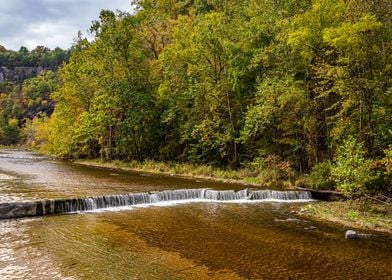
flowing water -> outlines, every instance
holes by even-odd
[[[0,220],[0,279],[392,279],[391,257],[392,253],[392,238],[388,235],[371,234],[358,240],[344,240],[344,228],[330,224],[304,220],[290,214],[293,204],[273,201],[251,200],[253,189],[245,190],[243,185],[226,184],[201,180],[191,180],[170,176],[158,176],[142,173],[133,173],[97,168],[91,168],[48,159],[31,153],[14,151],[0,151],[0,203],[23,203],[20,201],[61,201],[65,199],[90,197],[94,198],[131,196],[135,193],[145,193],[148,197],[148,204],[128,205],[122,208],[90,209],[96,211],[74,214]],[[185,193],[193,193],[184,199],[177,199]],[[281,194],[267,191],[273,198]],[[164,197],[162,206],[156,197]],[[293,197],[289,194],[285,200],[290,202]],[[236,192],[221,192],[221,190],[236,190]]]

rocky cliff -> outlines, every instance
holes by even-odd
[[[34,77],[38,75],[39,73],[44,72],[50,70],[49,68],[39,67],[28,67],[24,66],[14,67],[13,69],[5,67],[6,66],[1,66],[0,69],[0,83],[4,82],[8,82],[21,83],[26,79]]]

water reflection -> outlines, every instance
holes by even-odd
[[[16,177],[16,180],[2,180],[0,176],[0,200],[45,199],[94,196],[126,193],[131,192],[160,191],[158,190],[185,188],[200,188],[229,189],[243,189],[244,185],[229,184],[188,179],[169,176],[155,176],[138,172],[128,172],[99,168],[94,168],[71,164],[67,162],[55,161],[31,153],[19,151],[3,151],[0,151],[0,174]]]

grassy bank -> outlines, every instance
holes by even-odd
[[[125,162],[123,161],[116,161],[104,162],[97,160],[75,160],[74,162],[78,164],[111,168],[118,168],[124,170],[132,170],[155,173],[161,174],[182,176],[206,179],[218,181],[238,183],[249,184],[257,186],[286,189],[294,188],[295,182],[295,177],[290,174],[285,170],[281,170],[277,168],[246,168],[246,167],[235,170],[218,168],[210,165],[202,165],[189,163],[167,162],[162,162],[147,160],[142,162],[136,161]]]
[[[311,204],[304,207],[302,212],[304,216],[312,219],[328,221],[343,225],[348,228],[355,228],[388,233],[392,234],[392,205],[361,201],[350,200],[346,201],[322,202]]]
[[[141,162],[137,161],[123,162],[125,161],[115,161],[105,162],[97,160],[75,160],[74,163],[85,165],[109,168],[114,168],[124,170],[130,170],[155,173],[160,174],[182,176],[196,178],[200,178],[219,181],[241,183],[259,185],[268,185],[272,183],[264,180],[257,171],[247,168],[237,169],[239,170],[223,169],[207,165],[201,165],[189,163],[165,162],[160,162],[149,160]],[[287,187],[291,186],[289,182],[279,182]]]

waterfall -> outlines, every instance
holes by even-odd
[[[0,219],[6,219],[68,213],[89,211],[110,208],[152,204],[156,203],[165,202],[188,201],[186,202],[199,201],[211,202],[218,201],[238,202],[253,201],[296,201],[311,200],[312,196],[310,192],[306,191],[285,191],[263,190],[250,190],[248,189],[236,191],[232,190],[225,190],[221,191],[208,189],[180,189],[178,190],[169,190],[153,192],[123,194],[81,198],[60,199],[29,201],[0,203]]]

